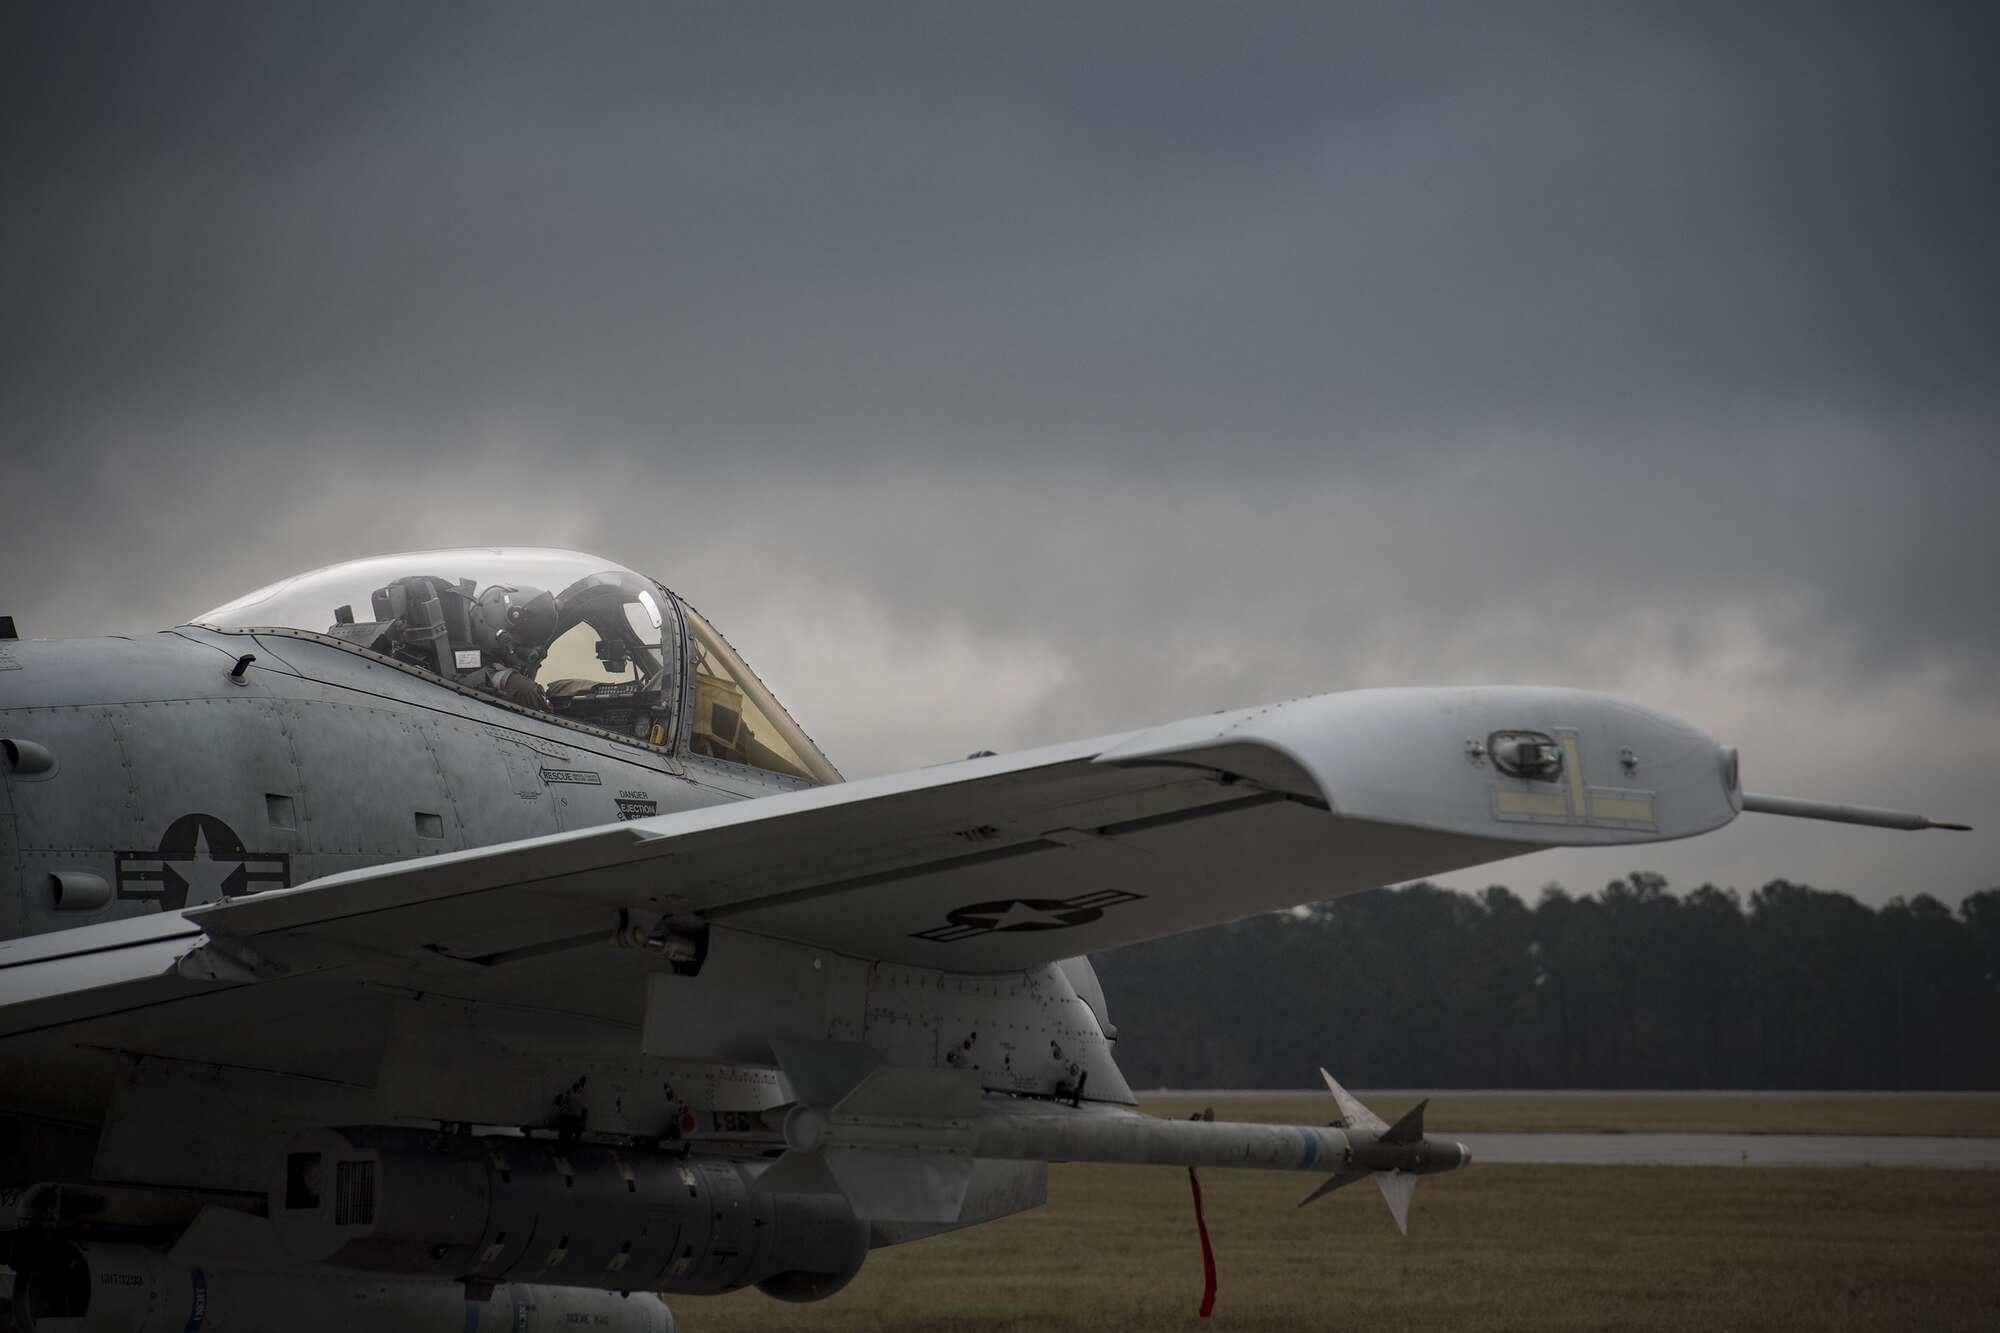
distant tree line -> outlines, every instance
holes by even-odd
[[[1532,908],[1504,886],[1471,896],[1426,885],[1346,897],[1304,910],[1112,951],[1095,959],[1119,1033],[1115,1054],[1134,1087],[1305,1087],[1323,1063],[1349,1086],[1850,1089],[2000,1089],[2000,888],[1971,895],[1955,913],[1927,894],[1872,909],[1847,896],[1778,879],[1748,895],[1707,886],[1676,896],[1658,875],[1634,874],[1589,897],[1550,888]]]

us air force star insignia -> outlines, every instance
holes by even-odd
[[[168,863],[163,861],[161,865],[183,881],[182,894],[183,901],[206,902],[220,896],[226,879],[242,870],[243,859],[240,851],[234,859],[219,856],[209,844],[205,827],[197,830],[195,844],[187,859]]]
[[[941,942],[952,942],[992,933],[1057,929],[1082,925],[1098,920],[1107,908],[1142,899],[1144,895],[1116,890],[1099,890],[1064,899],[1017,899],[989,901],[960,907],[947,913],[947,924],[912,934],[912,938]]]
[[[289,854],[250,852],[227,822],[202,812],[178,818],[165,832],[156,851],[116,851],[116,897],[126,900],[157,901],[162,911],[176,911],[188,905],[289,884]]]

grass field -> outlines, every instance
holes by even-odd
[[[1524,1330],[2000,1329],[2000,1172],[1480,1166],[1420,1183],[1408,1238],[1398,1234],[1375,1189],[1363,1182],[1301,1211],[1294,1206],[1314,1181],[1292,1174],[1209,1171],[1202,1176],[1221,1280],[1213,1319],[1195,1318],[1202,1279],[1184,1172],[1174,1169],[1072,1165],[1052,1167],[1047,1207],[977,1228],[875,1253],[851,1287],[823,1304],[790,1307],[755,1293],[671,1301],[684,1333],[737,1330],[942,1330],[946,1333],[1064,1333],[1069,1330],[1243,1329]]]
[[[1791,1097],[1780,1094],[1751,1097],[1672,1096],[1564,1097],[1454,1095],[1448,1092],[1434,1096],[1426,1113],[1426,1130],[1444,1133],[1511,1132],[1703,1132],[2000,1137],[2000,1097],[1894,1098],[1868,1095]],[[1148,1113],[1179,1117],[1212,1104],[1219,1119],[1273,1123],[1326,1124],[1333,1116],[1333,1101],[1324,1093],[1231,1099],[1225,1096],[1142,1099]],[[1414,1095],[1385,1096],[1358,1093],[1365,1103],[1391,1123],[1415,1102]]]

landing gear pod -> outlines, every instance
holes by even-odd
[[[15,1281],[13,1326],[27,1333],[223,1333],[347,1333],[364,1328],[376,1333],[549,1333],[582,1325],[609,1333],[674,1333],[672,1314],[657,1296],[520,1284],[500,1285],[475,1300],[459,1282],[360,1275],[203,1269],[180,1266],[164,1250],[68,1240],[40,1247],[22,1259]]]
[[[525,1278],[583,1288],[708,1294],[756,1285],[784,1300],[821,1299],[846,1286],[866,1256],[870,1234],[842,1197],[752,1190],[764,1164],[713,1156],[675,1156],[644,1149],[499,1137],[474,1138],[384,1127],[309,1130],[290,1144],[267,1198],[274,1231],[286,1249],[301,1260],[353,1269],[493,1283]]]

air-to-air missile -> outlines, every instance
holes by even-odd
[[[1033,1110],[1002,1109],[981,1096],[975,1083],[950,1071],[878,1068],[855,1080],[813,1064],[808,1052],[794,1050],[784,1067],[801,1095],[782,1120],[787,1152],[758,1182],[764,1191],[842,1192],[863,1220],[952,1221],[957,1215],[974,1158],[1314,1171],[1328,1176],[1302,1203],[1372,1174],[1400,1227],[1407,1233],[1407,1208],[1416,1177],[1457,1169],[1471,1160],[1463,1143],[1426,1139],[1422,1125],[1426,1101],[1389,1126],[1321,1070],[1341,1114],[1330,1126],[1292,1125],[1165,1119],[1116,1108],[1046,1107]]]

